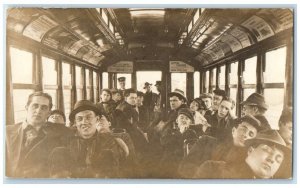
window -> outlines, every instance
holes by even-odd
[[[63,98],[64,104],[64,108],[66,117],[69,117],[70,112],[71,108],[71,75],[70,64],[63,62],[62,65],[62,74],[63,90],[63,94],[64,100]],[[67,118],[66,119],[67,120],[67,124],[69,123],[69,119]]]
[[[205,77],[206,75],[205,84],[205,93],[208,93],[209,91],[209,77],[210,71],[206,71]]]
[[[220,67],[220,69],[219,78],[220,76],[219,83],[219,88],[225,90],[225,66],[226,65]]]
[[[264,83],[284,83],[285,79],[285,75],[286,55],[286,47],[284,47],[266,53],[266,69],[264,73]]]
[[[107,72],[103,72],[102,77],[103,78],[102,83],[103,88],[100,89],[107,88],[108,88],[108,73]]]
[[[236,101],[237,101],[236,94],[237,94],[237,90],[238,76],[238,62],[235,62],[230,64],[230,70],[231,70],[229,74],[229,80],[230,84],[229,82],[230,94],[230,98],[231,98]]]
[[[33,87],[34,82],[33,75],[33,54],[30,52],[19,49],[12,47],[10,47],[10,58],[12,79],[12,83],[15,84],[29,84]],[[23,122],[26,118],[26,110],[25,108],[27,101],[29,95],[35,91],[32,89],[19,89],[14,86],[13,87],[13,94],[12,92],[13,97],[14,121],[16,123]]]
[[[87,100],[91,100],[91,86],[89,77],[89,73],[90,73],[88,68],[86,68],[85,71],[85,76],[86,86]]]
[[[270,124],[273,129],[278,129],[278,121],[282,111],[284,102],[284,90],[280,88],[279,89],[273,88],[271,89],[265,89],[264,92],[265,100],[269,107],[265,114],[266,117]]]
[[[144,93],[144,86],[145,82],[148,82],[152,84],[152,90],[154,93],[158,93],[158,92],[155,86],[156,81],[161,81],[162,76],[162,72],[160,71],[138,71],[136,72],[137,78],[137,90],[139,91],[143,91]]]
[[[195,73],[194,71],[194,98],[196,98],[200,96],[200,74],[197,70]]]
[[[184,91],[186,97],[186,73],[172,73],[171,76],[171,90],[174,91],[175,89],[179,89],[183,91]]]
[[[132,83],[131,78],[131,74],[125,74],[127,73],[122,74],[118,73],[117,76],[117,78],[121,77],[125,77],[126,81],[125,82],[125,88],[127,89],[132,87],[131,84]],[[120,89],[119,83],[118,85],[117,83],[117,88]]]
[[[82,77],[81,71],[81,67],[77,66],[75,67],[76,77],[76,87],[77,101],[82,100],[83,98],[82,94],[83,84],[81,79]]]
[[[43,91],[51,95],[53,103],[53,108],[51,109],[57,109],[57,102],[56,104],[57,98],[57,88],[58,90],[57,81],[57,76],[56,61],[53,59],[46,57],[42,56],[43,78]]]
[[[251,58],[245,60],[245,68],[243,74],[243,84],[256,84],[256,74],[257,60],[257,56],[255,56]]]

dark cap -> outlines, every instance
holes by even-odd
[[[268,106],[265,102],[265,100],[264,96],[258,93],[252,93],[246,100],[239,104],[244,105],[257,106],[266,110],[268,109]]]
[[[274,145],[280,149],[286,154],[290,154],[290,150],[287,146],[285,142],[278,132],[275,130],[264,130],[259,132],[255,138],[246,140],[245,144],[247,147],[251,146],[255,144],[266,144],[269,146],[274,146]]]
[[[216,95],[222,96],[224,98],[227,96],[225,90],[217,89],[212,92]]]
[[[180,110],[179,108],[178,115],[178,117],[181,113],[182,114],[186,116],[194,122],[194,118],[193,113],[189,108],[181,108]]]
[[[162,81],[161,83],[161,81],[156,81],[155,87],[156,86],[161,86]]]
[[[118,80],[120,82],[125,81],[127,79],[124,77],[119,77]]]
[[[127,89],[126,89],[124,93],[124,96],[129,96],[131,92],[132,93],[137,93],[137,91],[135,89],[131,88]]]
[[[81,100],[77,102],[74,107],[74,111],[73,109],[69,116],[70,121],[73,122],[74,118],[77,113],[85,110],[89,110],[94,111],[96,115],[100,115],[99,109],[97,107],[94,103],[88,100]]]
[[[115,88],[111,88],[113,89],[110,89],[110,91],[112,94],[119,93],[121,94],[121,91]]]
[[[213,97],[211,93],[204,93],[200,95],[200,97],[201,99],[206,98],[211,98],[212,100]]]
[[[178,98],[185,100],[183,101],[187,101],[187,100],[183,91],[179,89],[175,89],[173,92],[169,93],[169,97],[175,96],[180,97]]]
[[[151,83],[147,82],[145,82],[144,86],[144,90],[146,87],[153,85]]]
[[[259,131],[263,130],[263,128],[260,121],[255,118],[254,116],[250,115],[246,115],[240,118],[235,119],[234,121],[237,126],[241,123],[244,122],[246,122],[250,124],[256,128],[258,132]]]
[[[138,97],[141,96],[139,97],[144,96],[144,93],[140,91],[137,91],[137,95]]]
[[[52,110],[50,113],[49,117],[54,114],[58,114],[62,116],[65,122],[66,120],[66,118],[64,112],[61,111],[61,110],[55,109],[57,110]]]

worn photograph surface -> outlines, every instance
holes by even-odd
[[[10,6],[5,10],[6,52],[6,102],[4,178],[9,180],[38,178],[49,179],[91,178],[96,179],[195,179],[199,180],[212,179],[293,179],[293,149],[294,131],[293,122],[294,102],[293,98],[294,36],[294,9],[290,7],[274,8],[161,8],[145,6],[145,8],[110,8],[96,7],[86,8],[18,7]]]

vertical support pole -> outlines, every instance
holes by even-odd
[[[77,100],[76,85],[76,73],[75,64],[70,64],[71,76],[71,110],[75,109],[74,108],[74,106]]]
[[[86,84],[86,77],[85,68],[83,67],[81,67],[81,78],[82,92],[81,90],[82,94],[82,97],[83,99],[87,99]]]
[[[10,125],[15,124],[14,119],[14,114],[13,97],[13,85],[12,80],[11,63],[10,54],[10,50],[8,42],[6,42],[6,58],[7,62],[6,63],[6,94],[5,92],[6,98],[6,125]]]
[[[229,86],[230,82],[230,64],[226,64],[225,69],[225,91],[228,97],[229,95],[230,97],[230,90]],[[237,99],[232,99],[235,100]]]
[[[237,94],[237,99],[236,104],[240,104],[242,102],[244,94],[243,85],[243,77],[244,65],[245,61],[243,60],[242,60],[237,63],[239,63],[238,66],[238,77]],[[238,118],[239,117],[241,116],[241,106],[239,105],[236,106]]]
[[[219,65],[216,69],[216,84],[215,82],[216,86],[216,89],[220,89],[220,67]]]
[[[212,93],[213,77],[214,76],[213,73],[213,69],[209,70],[209,84],[208,88],[209,88],[208,92],[211,93]]]
[[[293,36],[291,36],[291,37],[287,39],[286,58],[286,66],[285,77],[286,83],[284,87],[284,109],[292,109],[293,107],[293,88],[294,82],[293,83],[294,70],[293,72],[294,64],[294,60],[293,45]]]
[[[256,82],[257,80],[256,87],[256,92],[259,93],[263,95],[263,75],[265,60],[265,53],[259,53],[257,56],[257,65],[256,74],[257,79]]]
[[[186,87],[187,87],[186,90],[187,91],[186,94],[187,100],[189,101],[194,98],[194,74],[193,72],[191,73],[185,73],[187,74]]]
[[[100,82],[101,84],[100,79],[100,73],[98,72],[96,72],[96,103],[100,102]],[[102,76],[102,73],[101,74]]]
[[[57,62],[56,60],[57,70],[57,86],[58,86],[56,94],[57,102],[57,109],[58,109],[64,112],[65,111],[64,108],[64,101],[63,90],[62,73],[62,62],[60,58]]]
[[[89,69],[89,81],[90,89],[89,87],[90,91],[90,97],[89,95],[90,101],[94,102],[94,91],[93,76],[93,70]]]
[[[34,77],[33,78],[35,79],[34,82],[36,85],[35,91],[43,91],[43,74],[42,63],[42,59],[41,50],[38,50],[37,55],[32,56],[34,57],[33,64],[34,65],[33,70]]]

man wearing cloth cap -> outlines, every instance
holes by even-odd
[[[158,99],[158,95],[155,93],[153,93],[151,87],[153,85],[147,82],[145,82],[144,87],[145,91],[143,105],[148,109],[146,110],[150,113],[148,115],[151,120],[154,118],[154,108],[156,104]]]
[[[170,122],[166,129],[164,131],[160,139],[160,141],[163,151],[158,167],[159,173],[159,177],[170,178],[178,178],[177,170],[179,162],[181,161],[184,155],[184,141],[198,138],[195,131],[190,129],[190,125],[194,124],[194,120],[193,113],[189,108],[182,108],[178,110],[178,115],[175,122]]]
[[[274,175],[278,170],[281,165],[283,160],[289,154],[289,149],[286,144],[282,138],[276,130],[264,130],[259,132],[256,137],[252,139],[248,139],[245,143],[247,150],[247,155],[241,163],[230,163],[222,161],[215,161],[209,160],[203,163],[198,169],[193,178],[219,178],[230,179],[234,178],[241,179],[268,179],[273,178]]]
[[[207,135],[203,136],[196,142],[187,156],[185,157],[180,165],[179,172],[183,178],[191,178],[198,168],[204,161],[209,160],[224,161],[228,163],[239,163],[245,158],[246,154],[245,144],[246,140],[254,138],[257,134],[262,128],[258,120],[252,116],[247,116],[240,118],[235,120],[232,130],[231,137],[226,140],[217,139],[213,137]]]
[[[52,162],[52,173],[54,177],[57,177],[61,170],[65,171],[69,171],[69,177],[76,178],[94,178],[98,177],[103,178],[107,178],[118,177],[119,165],[120,160],[123,155],[122,150],[114,138],[110,133],[98,133],[97,128],[101,115],[96,105],[88,100],[81,100],[76,103],[74,108],[69,116],[70,122],[73,122],[77,129],[76,133],[70,137],[67,147],[54,150],[52,154],[52,159],[57,159]],[[61,153],[66,153],[66,150],[70,152],[66,157],[56,157],[61,155]],[[64,164],[64,169],[60,169],[60,164]]]
[[[265,113],[268,109],[268,105],[266,104],[264,96],[258,93],[252,93],[246,100],[241,103],[242,107],[242,116],[245,115],[251,115],[258,119],[261,123],[264,128],[267,129],[271,129],[271,127],[268,121],[264,115]]]

